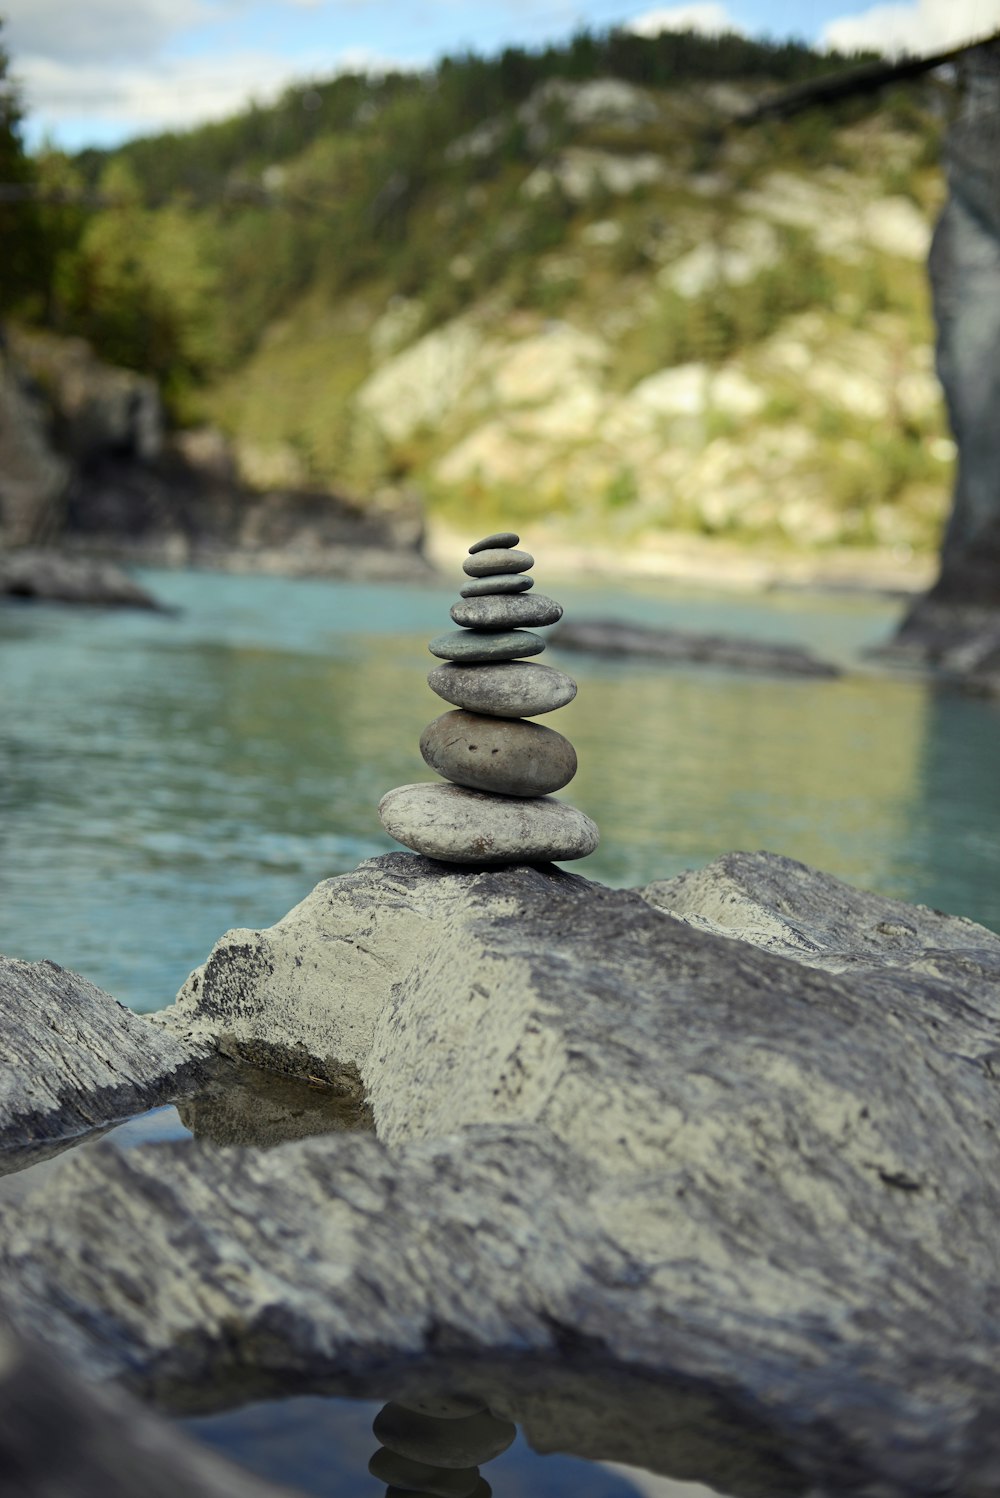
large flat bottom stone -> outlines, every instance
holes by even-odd
[[[571,861],[590,855],[600,843],[597,825],[577,808],[549,797],[510,797],[481,792],[453,784],[421,783],[396,787],[384,795],[378,807],[381,824],[392,837],[414,851],[443,861],[496,867],[510,864]]]

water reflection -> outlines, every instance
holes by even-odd
[[[167,1003],[219,934],[231,925],[262,926],[277,920],[315,884],[393,846],[377,824],[375,805],[386,787],[429,776],[416,749],[420,731],[441,705],[425,685],[428,637],[440,629],[455,590],[163,573],[153,583],[166,600],[184,605],[182,616],[86,616],[49,608],[0,616],[0,820],[0,951],[75,967],[140,1009]],[[610,662],[553,650],[548,658],[578,678],[581,690],[561,726],[579,749],[580,773],[567,794],[602,825],[603,846],[579,871],[613,884],[641,884],[733,849],[765,847],[805,860],[865,886],[999,923],[997,865],[1000,825],[997,784],[987,771],[998,722],[997,704],[936,696],[919,683],[857,676],[833,682],[749,678],[646,662]],[[846,659],[887,628],[887,610],[812,599],[678,598],[664,591],[581,591],[579,610],[803,642],[830,658]],[[574,608],[574,589],[554,589]]]
[[[673,1459],[671,1445],[680,1451],[681,1472],[691,1464],[683,1456],[684,1434],[669,1430],[674,1411],[661,1395],[656,1416],[649,1398],[640,1401],[640,1414],[650,1423],[644,1441],[636,1443],[618,1385],[606,1386],[604,1418],[598,1418],[592,1456],[581,1433],[591,1408],[586,1399],[577,1402],[575,1421],[566,1426],[565,1395],[556,1383],[545,1393],[544,1375],[536,1376],[530,1423],[520,1431],[514,1421],[468,1393],[410,1392],[383,1406],[368,1400],[304,1395],[253,1404],[221,1414],[186,1417],[182,1422],[188,1433],[258,1475],[322,1498],[403,1498],[404,1494],[424,1494],[431,1498],[592,1498],[725,1498],[726,1494],[751,1498],[781,1498],[803,1492],[803,1484],[779,1463],[763,1471],[751,1446],[746,1449],[745,1475],[725,1490],[666,1473]],[[625,1414],[625,1445],[632,1444],[635,1466],[619,1454],[615,1460],[600,1459],[609,1421],[617,1414]],[[739,1474],[740,1462],[735,1452],[730,1469]],[[372,1432],[381,1444],[372,1455]]]

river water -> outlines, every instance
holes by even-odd
[[[176,616],[11,604],[0,608],[0,952],[74,967],[140,1011],[165,1005],[224,929],[275,922],[316,884],[394,846],[381,830],[374,809],[384,789],[431,777],[416,748],[420,730],[445,706],[426,687],[427,639],[447,629],[456,585],[407,586],[150,571],[142,577]],[[1000,705],[877,674],[862,664],[864,648],[888,635],[900,606],[883,600],[784,594],[749,597],[648,584],[613,587],[551,586],[572,617],[601,615],[799,643],[852,668],[841,680],[781,679],[549,651],[544,658],[579,679],[577,701],[547,720],[576,743],[581,770],[562,796],[597,818],[603,845],[578,871],[613,885],[638,884],[696,866],[727,850],[766,848],[794,856],[867,888],[973,917],[1000,931]]]

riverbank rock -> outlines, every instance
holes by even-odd
[[[26,549],[0,554],[0,597],[34,601],[158,610],[163,608],[151,593],[136,582],[115,563],[72,555],[53,549]]]
[[[49,962],[28,963],[0,955],[0,1150],[31,1146],[88,1131],[111,1120],[142,1111],[174,1095],[204,1066],[197,1049],[167,1031],[155,1028],[81,976]],[[0,1154],[0,1175],[6,1169]]]
[[[132,1498],[228,1498],[295,1498],[291,1490],[259,1481],[245,1470],[215,1456],[116,1388],[89,1386],[63,1368],[42,1346],[22,1339],[6,1322],[0,1319],[0,1493],[6,1498]]]
[[[229,932],[157,1024],[191,1044],[352,1066],[370,1101],[378,1138],[332,1134],[263,1151],[178,1143],[125,1151],[103,1143],[3,1217],[0,1256],[17,1324],[36,1324],[71,1363],[128,1379],[165,1404],[244,1399],[277,1388],[339,1387],[408,1402],[389,1382],[445,1364],[441,1385],[480,1398],[498,1418],[533,1420],[564,1381],[590,1381],[590,1397],[562,1416],[562,1448],[641,1464],[746,1498],[792,1494],[986,1497],[1000,1482],[995,1376],[1000,1336],[987,1309],[1000,1291],[997,1052],[1000,1021],[1000,938],[972,923],[871,896],[775,855],[733,855],[695,876],[616,891],[549,867],[472,872],[394,853],[323,884],[271,930]],[[630,1417],[620,1398],[629,1380],[642,1387]],[[632,1417],[649,1410],[644,1436]]]
[[[584,619],[561,623],[552,633],[550,642],[560,648],[613,656],[626,655],[654,658],[669,663],[711,664],[727,669],[775,674],[833,678],[841,675],[840,669],[800,647],[719,635],[698,634],[613,620]]]

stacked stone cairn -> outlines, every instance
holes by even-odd
[[[464,1395],[445,1395],[386,1405],[376,1418],[372,1430],[382,1445],[369,1462],[370,1475],[387,1485],[386,1498],[414,1498],[421,1494],[436,1498],[490,1498],[492,1488],[479,1472],[479,1465],[494,1459],[509,1447],[516,1435],[516,1426],[493,1416],[477,1398]]]
[[[388,791],[378,806],[381,823],[390,836],[416,852],[448,862],[493,866],[573,860],[589,855],[600,841],[597,826],[584,813],[550,795],[573,779],[578,763],[573,745],[558,732],[528,720],[564,707],[577,693],[576,683],[563,672],[524,659],[542,653],[546,641],[522,625],[542,627],[556,623],[564,610],[554,600],[532,592],[532,555],[517,549],[519,536],[506,532],[488,536],[471,546],[463,567],[468,579],[450,613],[459,629],[430,641],[429,650],[444,662],[430,671],[427,681],[436,694],[458,708],[435,719],[421,734],[420,749],[425,761],[446,782],[405,785]]]

